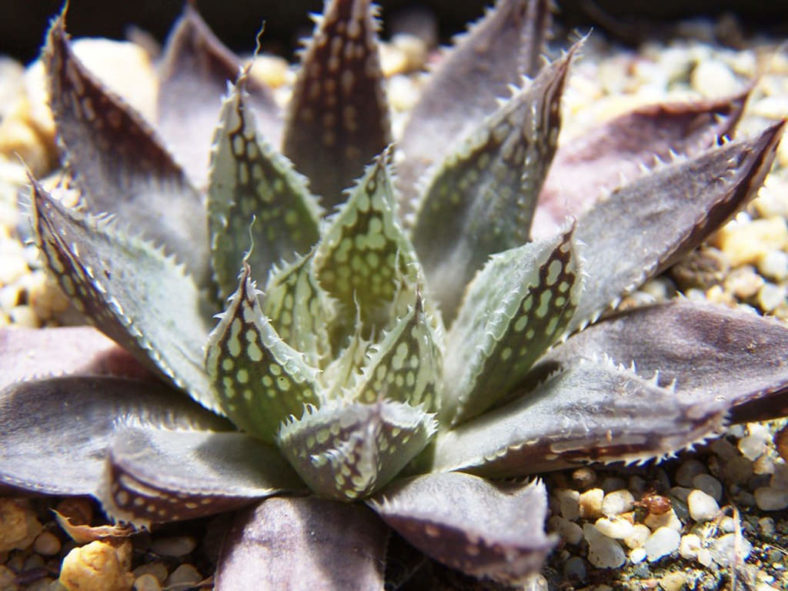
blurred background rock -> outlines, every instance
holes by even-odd
[[[585,30],[593,26],[624,42],[635,43],[647,36],[658,34],[676,20],[704,16],[718,17],[728,12],[741,26],[788,36],[788,0],[559,0],[562,23]],[[197,7],[220,38],[233,48],[248,50],[263,18],[267,20],[264,49],[287,55],[296,45],[295,40],[311,31],[311,24],[306,15],[306,11],[320,11],[323,0],[196,0]],[[71,0],[68,28],[74,36],[104,36],[124,39],[130,26],[147,31],[160,41],[182,8],[183,0],[138,0],[132,3],[101,0]],[[36,56],[49,19],[62,6],[62,0],[0,0],[0,51],[27,62]],[[462,29],[464,23],[480,14],[482,6],[491,3],[483,0],[429,0],[422,2],[407,0],[380,0],[389,24],[408,20],[414,8],[426,8],[439,16],[441,40]],[[723,29],[719,34],[723,42],[726,33]]]

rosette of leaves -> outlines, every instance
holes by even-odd
[[[383,588],[388,533],[392,528],[423,554],[465,573],[505,583],[519,582],[537,570],[556,541],[545,534],[546,488],[522,477],[582,461],[643,461],[664,456],[720,432],[726,421],[784,415],[788,380],[786,326],[755,315],[681,300],[601,316],[644,281],[667,268],[750,200],[771,165],[783,125],[779,122],[752,139],[729,141],[746,97],[639,109],[559,147],[560,99],[577,46],[547,66],[540,60],[549,23],[548,1],[502,0],[445,54],[393,148],[372,10],[367,0],[331,0],[308,42],[287,112],[283,117],[271,93],[216,40],[191,6],[186,8],[163,53],[158,122],[145,122],[74,57],[61,15],[51,27],[44,53],[59,141],[79,207],[70,209],[33,179],[31,218],[47,266],[76,307],[118,347],[86,328],[1,332],[4,374],[0,402],[0,481],[10,488],[61,495],[94,494],[112,517],[141,526],[203,516],[257,503],[238,515],[225,543],[216,579],[217,588]]]

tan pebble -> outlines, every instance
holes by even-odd
[[[579,497],[579,512],[580,516],[589,519],[598,518],[602,513],[602,503],[604,496],[604,491],[600,488],[595,488],[584,492]]]
[[[786,304],[788,293],[785,286],[776,285],[768,282],[761,287],[758,293],[757,298],[758,307],[766,313],[772,312],[780,306]]]
[[[758,263],[758,271],[767,277],[775,281],[781,281],[788,278],[788,253],[781,250],[774,250],[765,254]]]
[[[673,507],[666,512],[660,514],[650,513],[645,517],[644,522],[651,530],[655,530],[664,527],[670,528],[678,531],[682,529],[682,523],[678,518]]]
[[[135,579],[133,586],[134,591],[160,591],[162,588],[159,580],[152,574],[144,574]]]
[[[154,575],[160,583],[164,583],[169,573],[166,565],[160,561],[155,561],[141,565],[132,571],[136,578],[146,574]]]
[[[380,43],[380,62],[383,75],[388,78],[396,74],[405,73],[408,69],[408,57],[406,53],[399,48],[387,43]]]
[[[710,566],[712,562],[712,556],[710,550],[705,548],[700,548],[697,553],[697,557],[696,558],[697,562],[706,567]]]
[[[788,229],[785,219],[775,217],[766,219],[759,219],[744,223],[733,222],[726,225],[717,232],[711,239],[712,243],[725,253],[734,267],[746,264],[755,264],[770,251],[784,249],[788,244]]]
[[[688,580],[688,576],[687,573],[680,571],[676,571],[667,574],[662,577],[659,582],[660,587],[665,591],[680,591],[684,588]]]
[[[33,328],[37,328],[41,325],[38,317],[30,306],[26,305],[19,305],[9,309],[9,315],[13,323],[23,327]]]
[[[691,492],[688,496],[688,506],[690,515],[695,522],[706,522],[716,517],[719,512],[719,506],[717,502],[713,497],[702,490],[696,489]]]
[[[428,47],[424,40],[415,35],[406,33],[398,33],[391,38],[391,44],[403,53],[406,58],[406,65],[407,71],[411,71],[418,70],[424,67],[428,56]]]
[[[619,489],[611,492],[605,495],[602,502],[601,510],[604,515],[613,516],[631,511],[634,507],[634,497],[628,489]]]
[[[43,531],[35,540],[33,546],[34,551],[43,556],[54,556],[61,550],[61,543],[58,537],[51,532],[47,531]]]
[[[632,531],[628,537],[624,539],[624,543],[630,548],[636,548],[642,546],[651,534],[651,530],[644,524],[634,524]]]
[[[594,525],[602,534],[613,539],[627,539],[632,533],[634,525],[629,521],[620,517],[602,517],[597,519]]]
[[[688,559],[692,559],[696,558],[701,547],[701,540],[699,536],[695,534],[687,534],[682,536],[679,548],[679,553],[682,558]]]
[[[751,266],[747,265],[733,270],[726,278],[724,283],[725,291],[731,293],[741,299],[747,299],[755,297],[765,282],[763,278],[757,274]]]
[[[179,565],[169,576],[166,582],[166,586],[186,585],[198,583],[202,580],[202,576],[193,565],[187,563]]]
[[[127,591],[131,589],[134,581],[134,575],[129,571],[131,551],[131,544],[127,539],[117,544],[101,541],[95,541],[83,546],[75,548],[69,552],[63,560],[59,581],[68,591]]]
[[[38,273],[32,281],[28,289],[29,304],[40,319],[45,320],[49,320],[66,311],[70,305],[70,301],[52,279],[44,273]]]
[[[51,577],[42,577],[26,587],[25,588],[26,591],[58,591],[59,587]]]
[[[26,548],[31,545],[42,530],[42,525],[36,518],[35,514],[26,502],[9,498],[0,498],[0,551],[7,551]]]
[[[724,63],[715,59],[704,59],[698,63],[691,73],[690,78],[690,82],[693,89],[705,97],[717,97],[733,95],[740,89],[740,85],[730,68]]]
[[[774,473],[774,461],[768,454],[764,454],[759,457],[753,462],[753,473],[756,475],[768,475]]]
[[[255,57],[253,63],[251,70],[251,76],[266,85],[274,89],[292,83],[294,78],[294,72],[291,70],[287,60],[277,56],[268,54]]]
[[[2,241],[0,244],[0,285],[9,285],[15,282],[30,272],[30,270],[24,258],[22,250],[16,248],[8,241]]]
[[[725,254],[718,249],[710,247],[704,247],[691,252],[670,269],[670,274],[682,291],[693,287],[706,289],[722,282],[730,268],[730,262]]]

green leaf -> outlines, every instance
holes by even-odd
[[[299,418],[304,411],[304,404],[317,402],[315,390],[317,370],[306,363],[303,355],[282,341],[261,310],[255,285],[251,279],[249,265],[244,265],[238,287],[220,321],[210,336],[207,347],[205,365],[220,404],[227,415],[239,428],[267,442],[273,441],[282,421],[291,415]]]
[[[454,425],[479,414],[506,397],[548,347],[562,335],[575,310],[582,283],[573,241],[574,226],[557,237],[536,243],[532,243],[494,255],[470,285],[458,317],[448,333],[444,375],[444,406],[441,413]]]
[[[318,239],[318,222],[322,212],[309,192],[306,179],[294,172],[289,161],[273,149],[258,132],[246,91],[250,82],[245,71],[222,106],[219,126],[214,137],[214,150],[211,161],[207,203],[213,267],[223,300],[236,290],[238,273],[246,251],[250,251],[247,260],[256,279],[265,280],[272,266],[280,261],[291,260],[296,253],[305,254]]]
[[[44,190],[39,183],[31,179],[33,186],[32,219],[38,245],[49,269],[77,309],[86,314],[101,331],[120,344],[146,365],[155,370],[209,409],[218,409],[211,387],[202,367],[202,345],[208,337],[208,319],[212,311],[193,280],[179,265],[144,240],[130,237],[113,221],[67,209]]]
[[[445,159],[431,181],[418,211],[412,237],[426,274],[431,295],[439,301],[447,326],[454,317],[465,287],[491,254],[519,246],[528,241],[536,201],[555,150],[560,124],[560,98],[575,46],[565,57],[544,70],[536,80],[519,92],[487,120]]]
[[[348,201],[331,220],[316,250],[314,260],[315,274],[320,284],[339,303],[339,328],[354,327],[353,317],[358,313],[365,338],[374,331],[386,328],[392,319],[404,312],[404,307],[412,303],[412,290],[421,283],[421,275],[416,256],[396,217],[388,160],[390,152],[386,151],[377,158],[351,192]]]
[[[380,68],[376,33],[377,25],[373,19],[369,0],[334,0],[327,3],[323,16],[319,18],[314,35],[306,49],[290,103],[283,142],[283,153],[292,160],[298,170],[311,179],[312,189],[323,198],[322,203],[327,209],[343,201],[343,190],[362,173],[365,164],[391,142],[388,107],[383,89],[383,76]]]
[[[432,415],[420,408],[401,403],[382,400],[373,404],[351,403],[333,401],[326,403],[320,408],[310,407],[301,419],[292,418],[283,425],[278,436],[278,444],[284,456],[313,491],[322,496],[339,500],[350,501],[367,496],[384,485],[401,471],[404,466],[424,448],[436,430],[437,424]]]

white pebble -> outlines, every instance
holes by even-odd
[[[773,250],[766,253],[760,260],[757,265],[759,271],[765,276],[777,281],[781,281],[788,278],[788,253],[778,250]]]
[[[737,539],[735,534],[730,533],[722,536],[714,541],[710,549],[711,556],[712,560],[721,566],[726,567],[733,562],[744,561],[749,555],[752,550],[752,544],[745,538],[741,537]]]
[[[588,560],[595,566],[599,568],[617,568],[623,565],[626,560],[626,554],[622,547],[614,540],[602,534],[592,524],[585,524],[583,528],[584,535],[589,544],[588,553]]]
[[[579,518],[579,499],[580,495],[579,491],[568,489],[556,489],[555,494],[559,503],[559,511],[564,518],[573,521]]]
[[[688,497],[688,506],[690,515],[695,522],[705,522],[714,518],[719,512],[719,506],[716,500],[712,496],[701,490],[697,489],[692,491]]]
[[[580,516],[586,518],[595,518],[601,516],[602,510],[602,504],[604,493],[601,488],[594,488],[582,493],[579,498],[579,502]]]
[[[676,551],[679,547],[681,536],[677,530],[667,527],[659,527],[646,541],[644,545],[647,555],[648,562],[652,562],[657,560]]]
[[[638,547],[631,550],[629,554],[629,559],[631,563],[635,564],[641,562],[646,558],[647,554],[645,548],[641,547]]]
[[[776,511],[788,508],[788,490],[769,487],[759,487],[754,492],[755,501],[759,509],[766,511]]]
[[[598,518],[594,525],[602,534],[614,539],[620,539],[622,540],[629,537],[632,533],[633,529],[633,524],[626,519],[620,517],[604,518]]]
[[[602,513],[607,516],[616,516],[633,510],[635,500],[631,492],[626,489],[620,489],[611,492],[605,495],[602,502]]]
[[[734,94],[739,90],[740,86],[735,76],[729,67],[721,61],[714,59],[704,59],[698,63],[691,73],[690,80],[692,88],[696,91],[707,97],[715,97],[726,96]]]
[[[773,518],[769,517],[764,517],[758,520],[759,528],[762,534],[766,536],[770,536],[774,535],[775,531],[775,522]]]
[[[693,486],[697,489],[701,490],[712,497],[718,502],[722,499],[723,487],[719,480],[708,474],[698,474],[693,480]]]
[[[677,516],[674,509],[672,508],[666,512],[658,514],[653,513],[649,513],[644,520],[644,523],[652,530],[656,530],[660,528],[665,527],[679,531],[682,529],[683,525]]]
[[[692,559],[696,558],[701,547],[701,541],[699,536],[695,534],[685,534],[681,539],[679,549],[679,553],[682,558],[688,559]]]
[[[629,536],[624,541],[629,548],[636,548],[642,546],[651,534],[651,530],[644,524],[635,524]]]
[[[772,283],[767,282],[759,289],[757,298],[760,309],[766,312],[770,312],[782,305],[786,303],[786,299],[787,295],[785,287],[780,285],[776,285]]]

